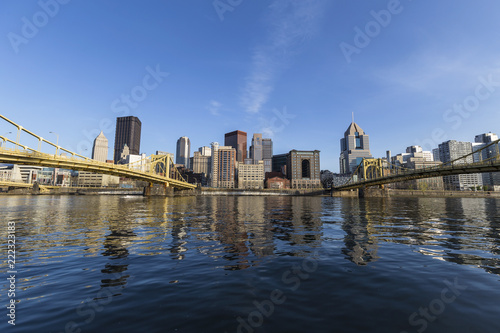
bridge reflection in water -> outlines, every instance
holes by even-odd
[[[50,211],[45,200],[29,197],[7,197],[4,204],[31,204],[30,209],[25,212],[25,222],[20,225],[19,234],[20,239],[31,239],[30,243],[19,243],[24,250],[52,253],[61,243],[65,246],[83,246],[87,257],[103,255],[111,261],[104,266],[103,272],[110,273],[124,272],[129,264],[126,258],[131,254],[152,255],[167,254],[171,260],[184,260],[196,253],[205,255],[217,262],[217,266],[226,270],[246,269],[257,265],[268,256],[308,257],[316,249],[339,248],[348,260],[358,265],[366,265],[379,260],[381,243],[392,243],[410,245],[418,252],[451,262],[474,265],[500,275],[500,261],[491,257],[500,255],[500,205],[497,199],[459,198],[373,198],[367,199],[276,196],[266,197],[206,196],[145,199],[141,197],[97,196],[61,196],[50,199]],[[491,254],[483,257],[467,254],[473,250]],[[13,218],[17,213],[6,211],[6,219]],[[429,250],[439,244],[439,250]]]
[[[254,302],[268,300],[271,292],[278,289],[285,293],[288,302],[275,308],[276,312],[265,324],[269,331],[278,331],[285,325],[287,331],[293,331],[291,320],[299,317],[317,331],[323,328],[359,324],[360,316],[367,322],[360,331],[371,331],[367,324],[385,328],[383,314],[391,313],[389,324],[395,321],[394,332],[406,326],[411,313],[440,293],[444,280],[459,276],[461,285],[469,286],[463,298],[446,309],[446,314],[433,324],[440,331],[461,326],[455,322],[466,314],[466,321],[476,318],[484,327],[498,325],[497,317],[489,315],[497,309],[498,281],[500,274],[500,201],[496,199],[463,198],[372,198],[208,196],[146,198],[138,196],[6,196],[0,202],[4,220],[16,222],[17,260],[22,268],[19,281],[20,303],[25,314],[23,325],[26,333],[40,327],[42,331],[62,331],[68,321],[74,321],[89,331],[107,330],[115,332],[150,330],[204,331],[204,327],[216,327],[212,331],[235,331],[239,323],[235,318],[246,318],[254,309]],[[306,262],[310,264],[308,272],[294,273]],[[95,319],[84,315],[94,308]],[[328,323],[318,324],[317,317]],[[139,303],[141,307],[140,313],[135,312]]]

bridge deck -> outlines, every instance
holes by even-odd
[[[412,170],[402,173],[394,174],[382,177],[360,181],[331,188],[335,191],[339,191],[355,189],[367,186],[374,186],[410,180],[453,175],[477,173],[494,172],[500,171],[500,159],[496,158],[486,162],[480,162],[465,164],[457,164]]]
[[[113,175],[152,183],[165,184],[181,189],[193,189],[197,186],[184,181],[173,179],[151,172],[146,172],[130,168],[126,165],[117,165],[109,163],[101,162],[90,159],[85,159],[43,153],[35,151],[27,151],[12,149],[0,148],[0,163],[9,163],[23,165],[32,165],[50,167],[54,167],[73,170],[93,172],[96,173]]]

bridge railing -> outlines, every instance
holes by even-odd
[[[77,162],[85,162],[85,164],[117,169],[126,170],[132,170],[139,171],[146,174],[156,174],[146,169],[142,170],[130,164],[115,164],[99,161],[83,156],[77,154],[67,155],[61,154],[57,155],[41,152],[31,148],[23,145],[18,145],[23,149],[19,149],[4,147],[0,147],[3,152],[15,154],[22,152],[29,156],[33,158],[42,158],[56,161],[63,160]],[[61,148],[62,151],[67,151],[71,153],[70,151]]]
[[[61,154],[51,154],[43,152],[37,150],[9,139],[0,135],[0,139],[6,142],[13,144],[15,148],[6,147],[5,144],[0,147],[0,150],[5,153],[13,155],[21,153],[32,158],[42,158],[48,160],[59,161],[64,160],[70,162],[83,162],[87,165],[99,166],[106,168],[111,168],[117,171],[121,170],[126,171],[130,170],[139,171],[140,173],[164,178],[170,180],[176,180],[186,182],[186,181],[178,171],[177,169],[171,168],[172,171],[170,175],[161,175],[148,168],[140,169],[133,165],[133,163],[129,164],[114,164],[98,161],[81,155],[61,147],[58,148],[65,153]],[[65,152],[71,154],[66,156]]]

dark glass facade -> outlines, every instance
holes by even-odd
[[[224,146],[230,146],[236,149],[236,158],[238,162],[244,162],[244,159],[247,158],[247,133],[242,131],[237,130],[229,133],[225,133],[225,141]]]
[[[130,154],[140,154],[141,125],[141,121],[137,117],[131,116],[125,117],[117,117],[116,126],[115,136],[114,153],[114,163],[116,164],[120,159],[120,155],[122,151],[125,144],[129,147]]]

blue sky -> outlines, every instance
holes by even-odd
[[[411,145],[420,144],[429,149],[448,139],[472,141],[475,135],[490,131],[500,134],[500,41],[498,37],[500,4],[496,1],[425,0],[377,1],[278,0],[272,1],[229,0],[111,1],[52,0],[30,1],[5,0],[0,2],[0,89],[1,113],[36,133],[54,141],[56,131],[63,146],[90,156],[92,139],[102,130],[113,146],[116,116],[135,115],[142,120],[141,152],[151,154],[158,150],[174,152],[177,138],[188,135],[194,149],[215,141],[223,143],[224,133],[238,129],[249,134],[260,133],[273,139],[275,155],[292,149],[321,150],[321,168],[338,171],[339,141],[354,115],[357,123],[369,134],[372,154],[381,158],[389,148],[395,155]],[[0,135],[12,130],[1,122]]]

